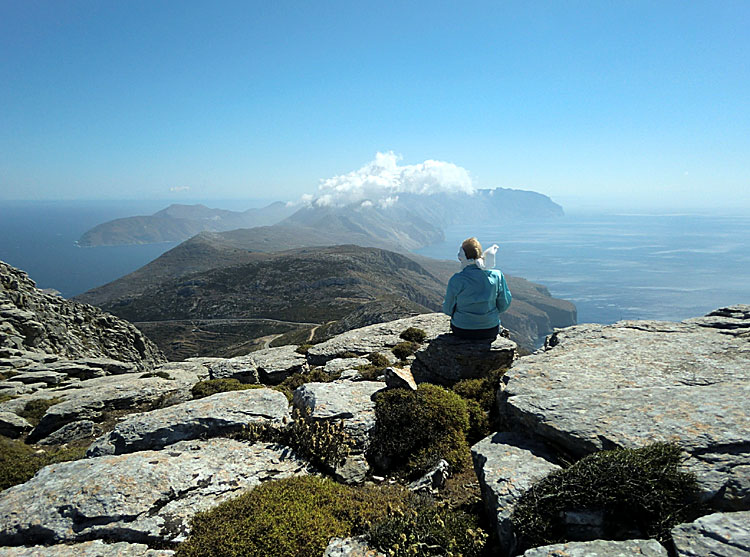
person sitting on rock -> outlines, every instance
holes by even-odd
[[[472,237],[463,242],[457,256],[463,269],[452,276],[449,281],[442,309],[444,313],[451,316],[451,330],[457,336],[468,339],[495,339],[498,335],[500,324],[499,314],[510,306],[512,297],[502,272],[492,269],[498,246],[494,245],[484,252],[478,240]]]

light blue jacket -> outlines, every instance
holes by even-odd
[[[510,306],[512,298],[503,274],[497,270],[483,270],[474,265],[468,265],[460,272],[453,275],[449,281],[442,309],[444,313],[450,315],[452,324],[462,329],[487,329],[500,324],[499,314],[504,311]]]

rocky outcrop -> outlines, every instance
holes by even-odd
[[[322,557],[386,557],[382,553],[369,547],[363,539],[359,538],[333,538],[330,542],[325,551]]]
[[[691,523],[679,525],[671,531],[678,557],[737,557],[750,555],[750,512],[720,513],[713,514],[702,517]]]
[[[12,547],[0,547],[0,554],[6,557],[169,557],[176,553],[171,550],[162,550],[150,549],[146,544],[133,544],[125,542],[106,543],[101,540],[94,540],[87,542],[52,546]]]
[[[668,557],[668,551],[655,540],[637,540],[617,541],[595,540],[586,542],[573,542],[540,547],[527,550],[522,557],[626,557],[634,556],[655,557]]]
[[[155,345],[133,326],[120,319],[91,306],[69,301],[57,296],[40,291],[27,274],[0,261],[0,357],[6,357],[25,352],[32,352],[58,355],[70,359],[87,357],[115,359],[124,362],[130,362],[142,369],[146,369],[164,361],[164,357]]]
[[[621,447],[632,448],[659,441],[678,443],[690,456],[687,465],[697,476],[704,497],[715,509],[750,510],[750,342],[745,332],[748,328],[748,306],[735,306],[710,313],[706,318],[678,323],[646,321],[627,321],[608,326],[582,325],[559,331],[549,338],[545,350],[520,360],[506,373],[498,399],[501,412],[511,427],[534,437],[548,440],[574,455],[581,456],[597,450]]]
[[[225,435],[239,431],[251,424],[263,423],[280,428],[291,420],[287,399],[283,393],[269,389],[261,388],[235,392],[219,393],[208,397],[148,412],[131,415],[115,426],[114,430],[94,442],[87,452],[88,457],[128,453],[138,451],[160,449],[179,441]]]
[[[307,473],[307,465],[289,449],[264,443],[249,444],[227,439],[214,439],[203,441],[183,441],[161,451],[145,451],[129,454],[86,459],[47,466],[25,484],[12,487],[0,493],[0,545],[39,544],[86,541],[95,538],[119,541],[159,544],[184,540],[189,532],[189,519],[198,512],[208,509],[265,481]]]
[[[542,445],[517,434],[511,433],[497,433],[484,439],[472,447],[472,458],[481,489],[483,501],[495,527],[504,556],[514,555],[517,544],[511,518],[517,500],[537,481],[561,468],[552,462],[553,458],[548,450]]]

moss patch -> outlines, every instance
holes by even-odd
[[[61,398],[52,398],[50,399],[34,399],[29,401],[18,415],[25,419],[34,426],[38,425],[41,419],[50,407],[63,401]]]
[[[253,490],[204,513],[200,513],[191,521],[191,536],[177,550],[177,557],[239,556],[256,557],[305,557],[321,555],[332,537],[364,533],[371,524],[386,517],[388,508],[405,506],[405,494],[400,490],[348,487],[324,478],[306,476],[264,483]]]
[[[460,471],[470,464],[470,454],[466,436],[469,429],[469,419],[466,401],[454,393],[433,384],[420,384],[416,392],[402,389],[396,389],[380,393],[376,400],[376,425],[371,443],[370,458],[377,467],[408,477],[414,477],[424,473],[441,458],[446,459],[454,470]]]
[[[246,384],[242,383],[236,379],[215,379],[202,381],[197,383],[190,389],[194,399],[198,399],[222,392],[234,391],[258,388],[263,388],[263,385],[251,384]]]
[[[80,459],[84,457],[86,450],[85,446],[73,448],[46,448],[42,451],[17,440],[13,440],[0,436],[0,490],[25,482],[44,466],[54,463]]]
[[[536,484],[519,499],[511,518],[523,549],[567,541],[563,516],[568,511],[602,511],[605,519],[605,533],[609,539],[623,539],[623,536],[656,538],[662,541],[669,539],[669,530],[678,523],[692,521],[699,506],[696,502],[697,487],[695,477],[680,469],[682,458],[680,447],[667,444],[656,444],[641,448],[597,452],[582,459],[567,469],[551,474]]]

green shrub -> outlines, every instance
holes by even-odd
[[[384,368],[388,366],[390,362],[387,357],[383,354],[376,352],[372,352],[366,356],[372,365],[377,367]]]
[[[616,539],[626,533],[639,532],[637,537],[654,538],[664,541],[669,538],[669,531],[676,523],[693,521],[693,513],[699,507],[696,503],[696,481],[694,476],[681,470],[682,457],[680,448],[674,445],[660,443],[641,448],[604,451],[587,456],[568,468],[551,474],[536,484],[519,499],[511,518],[522,548],[565,542],[565,527],[562,518],[565,511],[603,511],[605,520],[605,533],[609,539]]]
[[[391,350],[395,356],[401,360],[404,360],[410,356],[414,354],[419,347],[415,342],[406,341],[396,344]]]
[[[22,417],[35,426],[39,423],[41,419],[49,408],[54,405],[63,401],[59,398],[52,398],[50,399],[34,399],[29,401],[18,415]]]
[[[371,524],[386,517],[389,508],[405,508],[406,496],[402,490],[344,486],[328,479],[312,476],[304,476],[263,483],[251,491],[205,512],[197,514],[191,521],[191,535],[177,550],[177,557],[307,557],[321,555],[331,538],[363,534]]]
[[[190,389],[194,399],[198,399],[222,392],[234,391],[258,388],[263,388],[263,385],[251,384],[245,384],[234,378],[228,379],[216,379],[201,381],[196,384]]]
[[[315,465],[333,470],[345,461],[354,442],[346,432],[342,420],[316,420],[305,416],[296,409],[294,415],[294,420],[284,432],[284,444],[288,445]]]
[[[46,448],[42,451],[17,440],[13,440],[0,436],[0,490],[25,482],[31,478],[39,470],[46,465],[59,462],[81,459],[85,456],[86,447],[66,448]]]
[[[299,345],[295,350],[295,352],[300,353],[298,354],[306,355],[311,347],[315,345],[308,343],[304,343],[306,344]]]
[[[369,456],[376,466],[408,477],[417,476],[425,472],[441,458],[446,459],[454,470],[460,471],[470,463],[469,447],[465,437],[470,425],[466,402],[456,394],[441,387],[426,383],[419,386],[416,392],[403,389],[395,389],[380,393],[376,400],[376,426],[373,434]]]
[[[376,524],[367,535],[369,544],[385,553],[390,557],[421,557],[444,556],[478,557],[482,554],[488,535],[478,526],[476,517],[459,510],[453,510],[444,504],[435,505],[423,502],[412,505],[404,511],[397,509],[391,512],[388,518]]]
[[[465,379],[456,383],[451,389],[464,399],[477,401],[482,409],[489,412],[495,405],[497,391],[500,385],[505,369],[491,371],[486,377],[474,379]]]
[[[293,396],[293,392],[299,387],[304,384],[312,382],[330,382],[339,378],[340,373],[329,373],[320,368],[315,367],[308,372],[301,372],[292,374],[279,384],[271,388],[273,388],[283,393],[291,403]]]
[[[418,343],[422,343],[426,339],[427,335],[425,331],[421,329],[413,327],[409,327],[400,334],[400,336],[403,340]]]
[[[465,400],[469,418],[469,429],[467,433],[467,441],[472,445],[488,436],[492,431],[488,414],[476,400]]]

